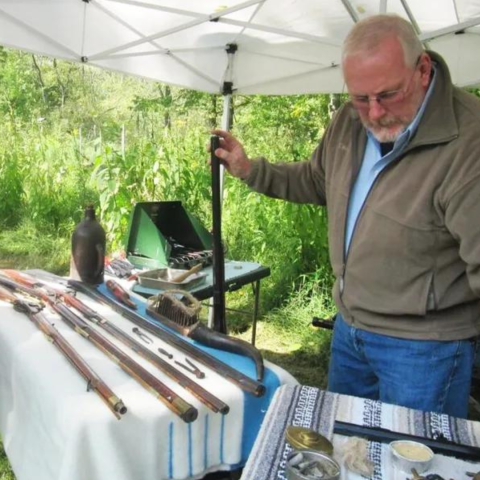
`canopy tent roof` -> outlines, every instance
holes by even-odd
[[[44,55],[75,61],[202,91],[215,93],[228,92],[229,88],[240,94],[292,94],[322,92],[327,93],[343,92],[344,86],[339,65],[341,43],[355,21],[380,12],[394,12],[410,20],[427,46],[441,54],[449,64],[454,82],[462,86],[480,83],[480,0],[79,0],[0,0],[0,44]]]

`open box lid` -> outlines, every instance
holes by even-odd
[[[180,201],[163,201],[161,202],[140,202],[135,205],[131,215],[125,246],[128,260],[137,267],[156,268],[169,265],[173,256],[182,249],[194,251],[212,250],[212,236],[196,217],[187,211]]]

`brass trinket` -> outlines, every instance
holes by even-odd
[[[308,428],[293,426],[289,426],[286,430],[286,440],[295,450],[310,449],[326,453],[331,456],[333,452],[333,445],[328,439],[317,432]]]

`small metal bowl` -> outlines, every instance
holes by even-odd
[[[404,440],[390,442],[390,449],[394,466],[403,472],[411,474],[414,468],[419,474],[424,472],[429,469],[434,457],[434,452],[427,446],[419,442]]]
[[[205,282],[207,274],[202,272],[193,273],[181,282],[174,282],[173,279],[187,270],[165,268],[161,268],[138,273],[138,281],[140,285],[148,288],[164,290],[179,289],[189,290]]]
[[[287,480],[310,480],[313,478],[319,478],[308,474],[308,470],[317,468],[323,473],[322,480],[340,480],[340,466],[334,459],[325,453],[309,449],[301,449],[299,450],[295,450],[289,454],[287,458],[285,471]],[[308,465],[302,473],[302,468],[298,468],[300,464]],[[310,469],[308,466],[310,463]]]

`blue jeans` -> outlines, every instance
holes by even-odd
[[[367,398],[421,410],[445,413],[453,416],[466,418],[468,410],[468,401],[476,346],[473,340],[450,341],[410,340],[372,333],[349,326],[338,313],[336,318],[333,338],[328,380],[328,389],[333,392]]]

